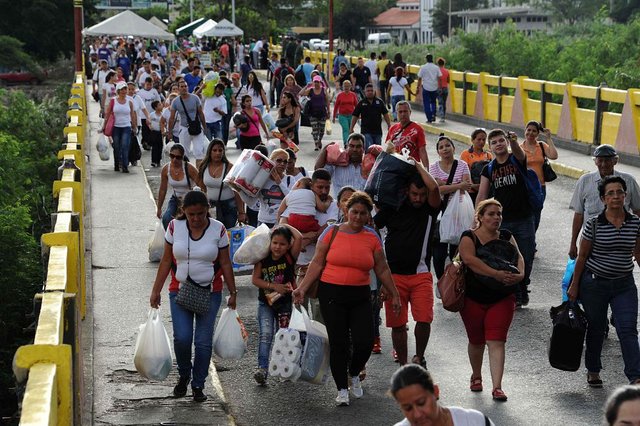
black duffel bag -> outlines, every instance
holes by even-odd
[[[380,206],[387,206],[397,210],[404,202],[407,196],[409,183],[411,179],[417,172],[415,166],[393,155],[382,152],[378,156],[365,185],[365,190],[372,198],[375,203]]]
[[[549,344],[548,355],[551,366],[557,369],[565,371],[576,371],[580,369],[581,362],[584,343],[588,323],[585,315],[576,302],[566,301],[561,306],[550,308],[550,314],[553,324],[552,332]]]

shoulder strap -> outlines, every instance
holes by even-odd
[[[185,175],[189,189],[191,190],[191,181],[190,179],[188,167],[189,163],[186,161],[184,161],[184,169]]]
[[[227,163],[223,163],[223,172],[221,176],[221,181],[220,188],[217,201],[219,202],[221,197],[221,195],[223,188],[224,183],[224,179],[226,175],[227,167]]]
[[[593,230],[592,241],[594,244],[596,240],[597,227],[598,223],[598,216],[596,216],[592,219],[593,223],[592,226]]]
[[[490,426],[491,424],[491,422],[489,418],[485,415],[484,414],[485,426]]]
[[[393,143],[397,137],[401,135],[406,128],[411,124],[412,124],[412,121],[409,121],[408,123],[401,127],[401,129],[397,132],[394,135],[389,142]],[[453,160],[456,161],[458,160]]]
[[[189,116],[188,112],[181,96],[179,96],[179,98],[185,112],[185,113],[187,120],[187,121],[189,125],[192,121]]]
[[[454,159],[449,175],[446,182],[446,185],[450,185],[452,182],[455,175],[457,169],[458,161],[457,159]],[[448,203],[451,193],[447,193],[449,194],[446,194],[443,200],[443,205],[445,208]]]
[[[547,158],[544,148],[543,143],[539,141],[538,143],[542,151],[543,157],[544,160],[548,159]]]
[[[307,173],[305,169],[303,168],[305,167],[299,167],[300,172],[302,173],[304,177],[307,177]]]
[[[327,254],[329,250],[339,230],[339,226],[341,225],[333,225],[332,235],[331,236],[328,247],[327,252]],[[325,258],[326,260],[326,255]]]

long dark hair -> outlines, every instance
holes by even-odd
[[[223,151],[221,160],[223,164],[229,165],[230,163],[226,156],[226,147],[223,141],[218,138],[214,138],[209,144],[207,148],[205,156],[201,163],[199,167],[198,173],[201,180],[204,178],[204,174],[211,162],[211,153],[214,146],[218,145],[222,147]]]
[[[289,92],[285,92],[281,94],[283,95],[281,96],[285,96],[290,99],[290,103],[292,107],[292,108],[296,109],[299,106],[297,101],[293,95]],[[286,110],[286,107],[282,105],[279,109],[279,117],[283,118]]]
[[[249,83],[249,79],[247,77],[247,87],[251,87],[255,92],[259,94],[263,89],[263,87],[261,83],[258,78],[257,74],[253,71],[249,71],[248,75],[252,75],[254,76],[253,83]]]

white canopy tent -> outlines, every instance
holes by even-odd
[[[205,36],[208,36],[208,32],[210,32],[217,24],[217,22],[211,19],[209,19],[203,23],[193,30],[192,34],[197,38],[201,38]]]
[[[168,28],[167,24],[160,19],[155,16],[152,16],[148,21],[153,24],[166,31]]]
[[[230,37],[243,36],[244,31],[226,19],[224,19],[219,22],[205,35],[211,37]]]
[[[98,36],[121,35],[164,40],[174,40],[176,36],[163,30],[134,13],[129,10],[126,10],[93,26],[83,30],[83,36]]]

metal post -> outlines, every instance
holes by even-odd
[[[462,77],[462,114],[466,116],[467,105],[466,107],[467,89],[467,81],[466,77],[467,71],[464,71]]]
[[[593,135],[593,145],[598,147],[601,143],[602,121],[603,112],[608,111],[608,102],[602,101],[601,98],[601,92],[602,88],[608,87],[606,83],[602,83],[596,88],[595,105],[594,130]]]
[[[498,122],[502,122],[502,97],[503,95],[502,76],[501,74],[498,78],[498,100],[497,113],[498,115],[497,120]]]
[[[193,22],[193,0],[190,0],[190,22]]]
[[[84,61],[84,57],[82,49],[82,40],[83,18],[83,5],[82,0],[74,0],[74,40],[75,66],[75,70],[80,73],[83,69]]]
[[[541,114],[540,121],[544,129],[545,126],[546,128],[546,108],[547,104],[550,100],[550,96],[546,93],[546,83],[543,82],[541,86]]]
[[[236,24],[235,19],[235,0],[232,0],[232,22],[234,25]]]
[[[448,31],[447,36],[449,40],[451,36],[451,31],[452,21],[451,17],[452,7],[452,0],[449,0],[448,3]]]

